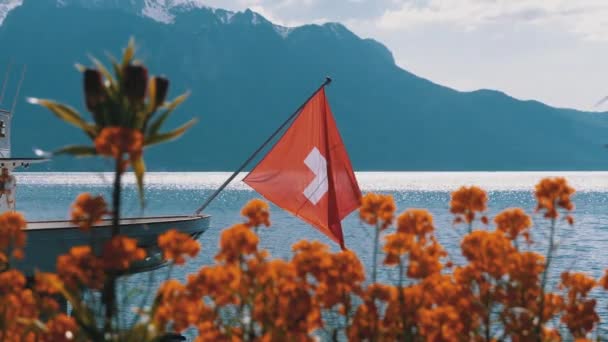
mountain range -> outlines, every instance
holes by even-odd
[[[104,61],[107,52],[118,56],[130,37],[135,37],[139,56],[154,74],[165,74],[171,81],[171,96],[189,90],[193,93],[168,125],[175,126],[192,117],[200,118],[199,123],[178,141],[146,151],[149,169],[157,171],[233,170],[329,75],[335,80],[326,91],[355,170],[600,170],[608,168],[608,117],[604,114],[551,107],[536,101],[522,101],[495,90],[462,92],[436,84],[397,66],[390,51],[374,39],[362,39],[337,22],[288,28],[276,25],[251,10],[235,12],[203,6],[196,0],[20,0],[0,4],[0,45],[4,48],[0,60],[0,70],[11,62],[28,66],[13,123],[13,155],[31,156],[33,147],[52,150],[63,145],[88,141],[76,129],[65,125],[48,112],[23,101],[28,96],[54,99],[70,104],[83,111],[81,76],[74,68],[74,63],[90,64],[88,56],[93,55]],[[38,170],[95,170],[99,164],[80,159],[59,158]],[[16,83],[17,74],[13,71],[9,84]]]

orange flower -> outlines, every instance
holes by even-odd
[[[35,275],[35,289],[37,293],[42,294],[50,294],[50,295],[58,293],[58,285],[61,284],[61,280],[57,274],[51,273],[37,272]]]
[[[194,342],[206,342],[208,341],[225,342],[239,341],[244,340],[239,336],[243,335],[236,328],[222,329],[218,327],[215,323],[213,319],[206,319],[200,321],[197,326],[197,336]]]
[[[427,234],[431,234],[434,230],[432,215],[427,210],[421,209],[409,209],[400,215],[397,220],[397,231],[401,233],[411,234],[417,236],[424,243]]]
[[[142,133],[137,130],[124,127],[113,126],[111,127],[104,127],[95,140],[95,147],[98,154],[122,160],[123,157],[126,153],[131,161],[137,159],[143,154],[143,148],[144,138]]]
[[[163,257],[167,260],[171,260],[178,265],[183,265],[185,262],[185,256],[187,255],[193,258],[197,255],[200,250],[200,244],[189,235],[178,231],[174,229],[172,229],[158,236],[158,245],[163,253]]]
[[[365,280],[365,276],[362,265],[356,255],[351,251],[341,251],[336,253],[331,253],[327,259],[325,259],[328,263],[323,266],[323,270],[320,274],[319,278],[316,278],[317,284],[316,289],[316,297],[322,307],[327,309],[332,308],[337,305],[341,305],[342,309],[346,309],[345,305],[350,305],[350,296],[360,293],[361,287],[361,283]]]
[[[461,336],[465,326],[462,324],[458,310],[452,306],[438,306],[431,309],[426,309],[424,308],[419,311],[420,321],[420,334],[425,337],[427,341],[446,341],[459,340],[453,337]]]
[[[146,255],[145,250],[137,246],[137,240],[135,239],[124,236],[115,236],[104,244],[103,253],[104,269],[118,271],[127,270],[133,262],[139,261],[144,259]]]
[[[14,293],[14,292],[24,288],[26,283],[26,279],[24,275],[20,272],[16,270],[8,270],[0,273],[0,294]]]
[[[102,289],[105,280],[104,265],[102,260],[93,254],[92,249],[88,246],[75,246],[70,249],[69,253],[58,257],[57,262],[57,273],[59,277],[64,283],[66,287],[73,290],[78,289],[80,285],[84,285],[92,289]]]
[[[253,304],[253,318],[268,332],[265,337],[276,340],[282,336],[295,338],[292,340],[299,340],[320,326],[320,314],[314,298],[308,290],[307,283],[299,281],[293,264],[282,260],[273,260],[271,261],[262,261],[262,267],[257,267],[254,273],[255,277],[254,281],[261,290],[255,294]]]
[[[567,272],[563,272],[561,275],[561,287],[568,289],[568,297],[570,301],[574,301],[580,298],[586,297],[589,292],[597,285],[596,281],[592,278],[583,273]]]
[[[384,340],[380,337],[384,334],[384,325],[382,321],[382,308],[394,297],[396,297],[396,288],[392,286],[377,283],[373,283],[368,286],[362,296],[363,303],[356,310],[351,327],[348,331],[349,340],[355,341],[364,340],[374,341],[375,340]]]
[[[267,203],[259,199],[254,199],[249,201],[242,210],[241,214],[249,220],[245,224],[250,227],[257,227],[264,224],[268,228],[271,224],[269,218],[269,207]]]
[[[0,332],[0,340],[5,341],[35,341],[37,340],[32,332],[31,326],[27,323],[38,319],[40,314],[39,305],[36,298],[31,289],[24,288],[24,282],[20,279],[18,284],[8,292],[0,294],[0,305],[3,309],[0,313],[0,320],[2,320],[2,328]],[[1,280],[4,288],[4,282],[8,280],[8,276],[3,276]]]
[[[197,274],[189,275],[186,286],[188,292],[192,298],[200,298],[207,296],[213,299],[216,306],[221,306],[231,304],[236,304],[240,302],[236,295],[237,289],[242,282],[242,274],[237,266],[231,265],[217,265],[213,266],[206,266],[200,269]]]
[[[72,223],[79,226],[80,229],[86,231],[90,229],[95,224],[101,221],[104,215],[108,214],[107,206],[105,201],[102,196],[93,196],[89,193],[81,193],[72,205],[71,218]]]
[[[531,219],[521,208],[514,208],[510,209],[507,209],[497,215],[494,220],[497,226],[497,230],[501,231],[506,234],[507,237],[512,240],[516,240],[519,235],[523,233],[524,238],[529,242],[529,235],[527,231],[532,225]]]
[[[294,254],[292,261],[299,276],[303,278],[308,274],[310,274],[319,279],[325,271],[327,266],[332,264],[328,246],[318,241],[300,240],[291,247]]]
[[[455,222],[461,222],[463,218],[465,222],[469,224],[474,220],[476,212],[484,212],[487,208],[487,193],[482,189],[476,186],[466,187],[464,186],[452,193],[451,197],[450,208],[451,213],[458,215]]]
[[[563,297],[557,294],[553,293],[545,293],[545,301],[544,299],[545,306],[543,311],[542,322],[546,322],[562,311],[564,307],[564,301]]]
[[[393,341],[398,340],[407,340],[408,336],[412,336],[414,331],[419,329],[418,325],[420,321],[419,311],[424,307],[424,289],[418,284],[400,288],[396,288],[394,296],[390,299],[386,308],[384,318],[382,322],[385,330],[385,340]]]
[[[565,178],[561,177],[557,177],[553,178],[544,178],[535,186],[535,194],[538,203],[536,210],[539,211],[545,211],[544,217],[554,219],[558,217],[558,213],[557,211],[558,207],[570,211],[574,209],[574,206],[570,198],[575,191],[572,187],[569,186]]]
[[[375,226],[379,226],[379,228],[383,230],[389,227],[392,223],[394,219],[394,214],[396,207],[392,196],[372,193],[368,193],[362,198],[362,202],[359,213],[361,220],[370,225]]]
[[[574,304],[570,304],[566,305],[565,312],[562,316],[561,321],[566,324],[571,334],[575,337],[582,338],[591,332],[599,321],[599,317],[595,310],[596,303],[596,299],[587,299]]]
[[[434,274],[438,274],[443,268],[443,266],[440,259],[448,255],[447,254],[441,245],[432,236],[431,244],[427,245],[423,245],[419,243],[413,245],[409,253],[409,262],[407,272],[408,277],[412,278],[421,279],[428,277]]]
[[[585,273],[564,272],[561,276],[561,283],[560,287],[567,289],[567,296],[568,300],[565,306],[565,312],[562,316],[561,321],[566,324],[571,334],[577,338],[583,338],[594,329],[595,324],[599,322],[599,317],[595,310],[596,300],[587,298],[588,293],[597,285],[595,279],[584,274]]]
[[[79,329],[77,324],[75,320],[71,317],[64,314],[60,314],[50,319],[46,324],[46,330],[42,337],[42,341],[55,342],[59,342],[66,341],[64,342],[72,341],[76,340],[76,335]]]
[[[386,265],[395,265],[399,264],[402,256],[408,253],[411,249],[414,243],[414,239],[413,235],[397,232],[396,233],[390,234],[386,236],[386,243],[383,248],[386,255],[384,263]]]
[[[157,293],[157,300],[158,306],[154,313],[153,319],[156,324],[163,329],[170,322],[172,322],[172,328],[177,332],[181,332],[190,326],[196,323],[203,308],[203,300],[190,297],[186,287],[176,280],[171,279],[162,284]]]
[[[521,252],[510,255],[508,262],[508,272],[511,280],[517,281],[519,285],[525,289],[529,290],[538,285],[539,276],[541,275],[545,268],[545,263],[544,256],[534,252],[525,251],[527,252]]]
[[[509,257],[516,251],[510,240],[500,231],[493,232],[483,231],[475,231],[465,236],[461,243],[462,253],[472,265],[482,272],[486,272],[498,279],[508,272],[509,264]]]
[[[243,224],[239,224],[223,231],[220,238],[220,250],[216,257],[216,260],[231,263],[239,261],[242,256],[251,254],[257,251],[257,247],[259,240],[258,236],[247,226]]]
[[[21,213],[15,212],[6,212],[0,215],[0,249],[7,252],[12,248],[13,257],[18,258],[23,255],[22,250],[26,243],[26,234],[24,230],[27,226],[27,222]]]

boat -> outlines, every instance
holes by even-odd
[[[68,220],[44,220],[27,222],[27,243],[25,249],[25,259],[11,261],[11,266],[23,272],[29,277],[33,276],[36,271],[51,272],[56,271],[56,261],[58,256],[68,253],[71,247],[82,245],[92,245],[94,251],[99,252],[105,242],[111,238],[113,225],[111,219],[105,219],[93,226],[89,232],[83,232],[74,224]],[[210,224],[210,216],[197,213],[192,215],[170,216],[132,217],[122,218],[119,223],[119,230],[121,234],[137,239],[139,247],[144,248],[148,255],[144,260],[132,265],[128,273],[138,273],[153,270],[167,265],[157,245],[157,237],[171,228],[188,234],[196,239],[208,229]],[[11,157],[11,121],[13,117],[16,101],[15,97],[11,110],[0,109],[0,169],[12,177],[12,171],[18,168],[26,168],[33,164],[47,162],[50,158],[42,157]],[[12,181],[13,188],[0,194],[0,211],[14,211],[16,207],[16,181]],[[17,98],[25,71],[24,67],[17,90]],[[0,105],[6,85],[6,78],[0,94]],[[0,190],[4,190],[4,184],[0,184]]]
[[[54,272],[56,263],[57,257],[68,252],[71,247],[76,246],[93,244],[92,249],[97,252],[101,251],[103,243],[111,238],[112,223],[110,219],[106,219],[92,227],[89,232],[84,232],[68,220],[29,221],[26,229],[27,233],[27,243],[25,249],[25,259],[13,262],[12,265],[28,275],[33,275],[35,271]],[[139,247],[144,248],[148,256],[142,261],[138,262],[132,266],[128,273],[137,273],[150,271],[167,265],[157,245],[157,239],[159,235],[168,230],[174,228],[191,236],[196,239],[209,228],[210,216],[206,215],[199,215],[195,216],[160,216],[121,218],[119,225],[121,234],[137,239]]]

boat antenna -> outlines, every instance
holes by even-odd
[[[283,122],[242,164],[237,170],[233,172],[229,178],[214,192],[210,195],[202,205],[195,211],[195,215],[200,215],[201,213],[224,189],[250,162],[254,160],[259,153],[262,152],[267,145],[291,122],[296,118],[306,104],[322,89],[327,85],[329,85],[332,81],[331,77],[326,77],[325,81]]]
[[[27,67],[25,64],[22,69],[21,76],[19,82],[17,86],[16,93],[13,99],[13,101],[11,109],[11,115],[14,115],[14,113],[19,96],[20,90],[22,86],[24,79]]]
[[[0,92],[0,104],[1,104],[4,98],[5,92],[8,82],[12,65],[12,60],[8,63],[4,78],[1,91]]]

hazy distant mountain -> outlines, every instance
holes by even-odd
[[[553,108],[534,101],[520,101],[496,91],[459,92],[433,83],[397,67],[389,50],[374,40],[359,38],[343,26],[335,23],[288,28],[275,25],[253,11],[233,12],[201,6],[195,0],[25,0],[21,6],[0,9],[10,11],[0,27],[0,46],[4,47],[0,62],[0,73],[9,60],[27,64],[28,74],[21,95],[58,99],[82,108],[80,74],[72,67],[75,62],[87,63],[89,53],[104,59],[105,50],[118,55],[130,36],[134,36],[140,48],[139,53],[154,73],[165,73],[172,81],[172,96],[189,89],[193,94],[172,123],[177,124],[193,116],[200,117],[200,123],[178,142],[151,149],[148,154],[149,167],[154,170],[232,170],[269,134],[330,74],[335,80],[328,89],[330,102],[355,167],[360,170],[470,170],[603,169],[608,167],[608,151],[603,146],[608,140],[608,120],[605,115]],[[20,101],[15,120],[13,145],[16,153],[30,155],[33,146],[51,149],[84,138],[46,112]],[[89,163],[64,158],[51,164],[54,170],[91,168]]]

